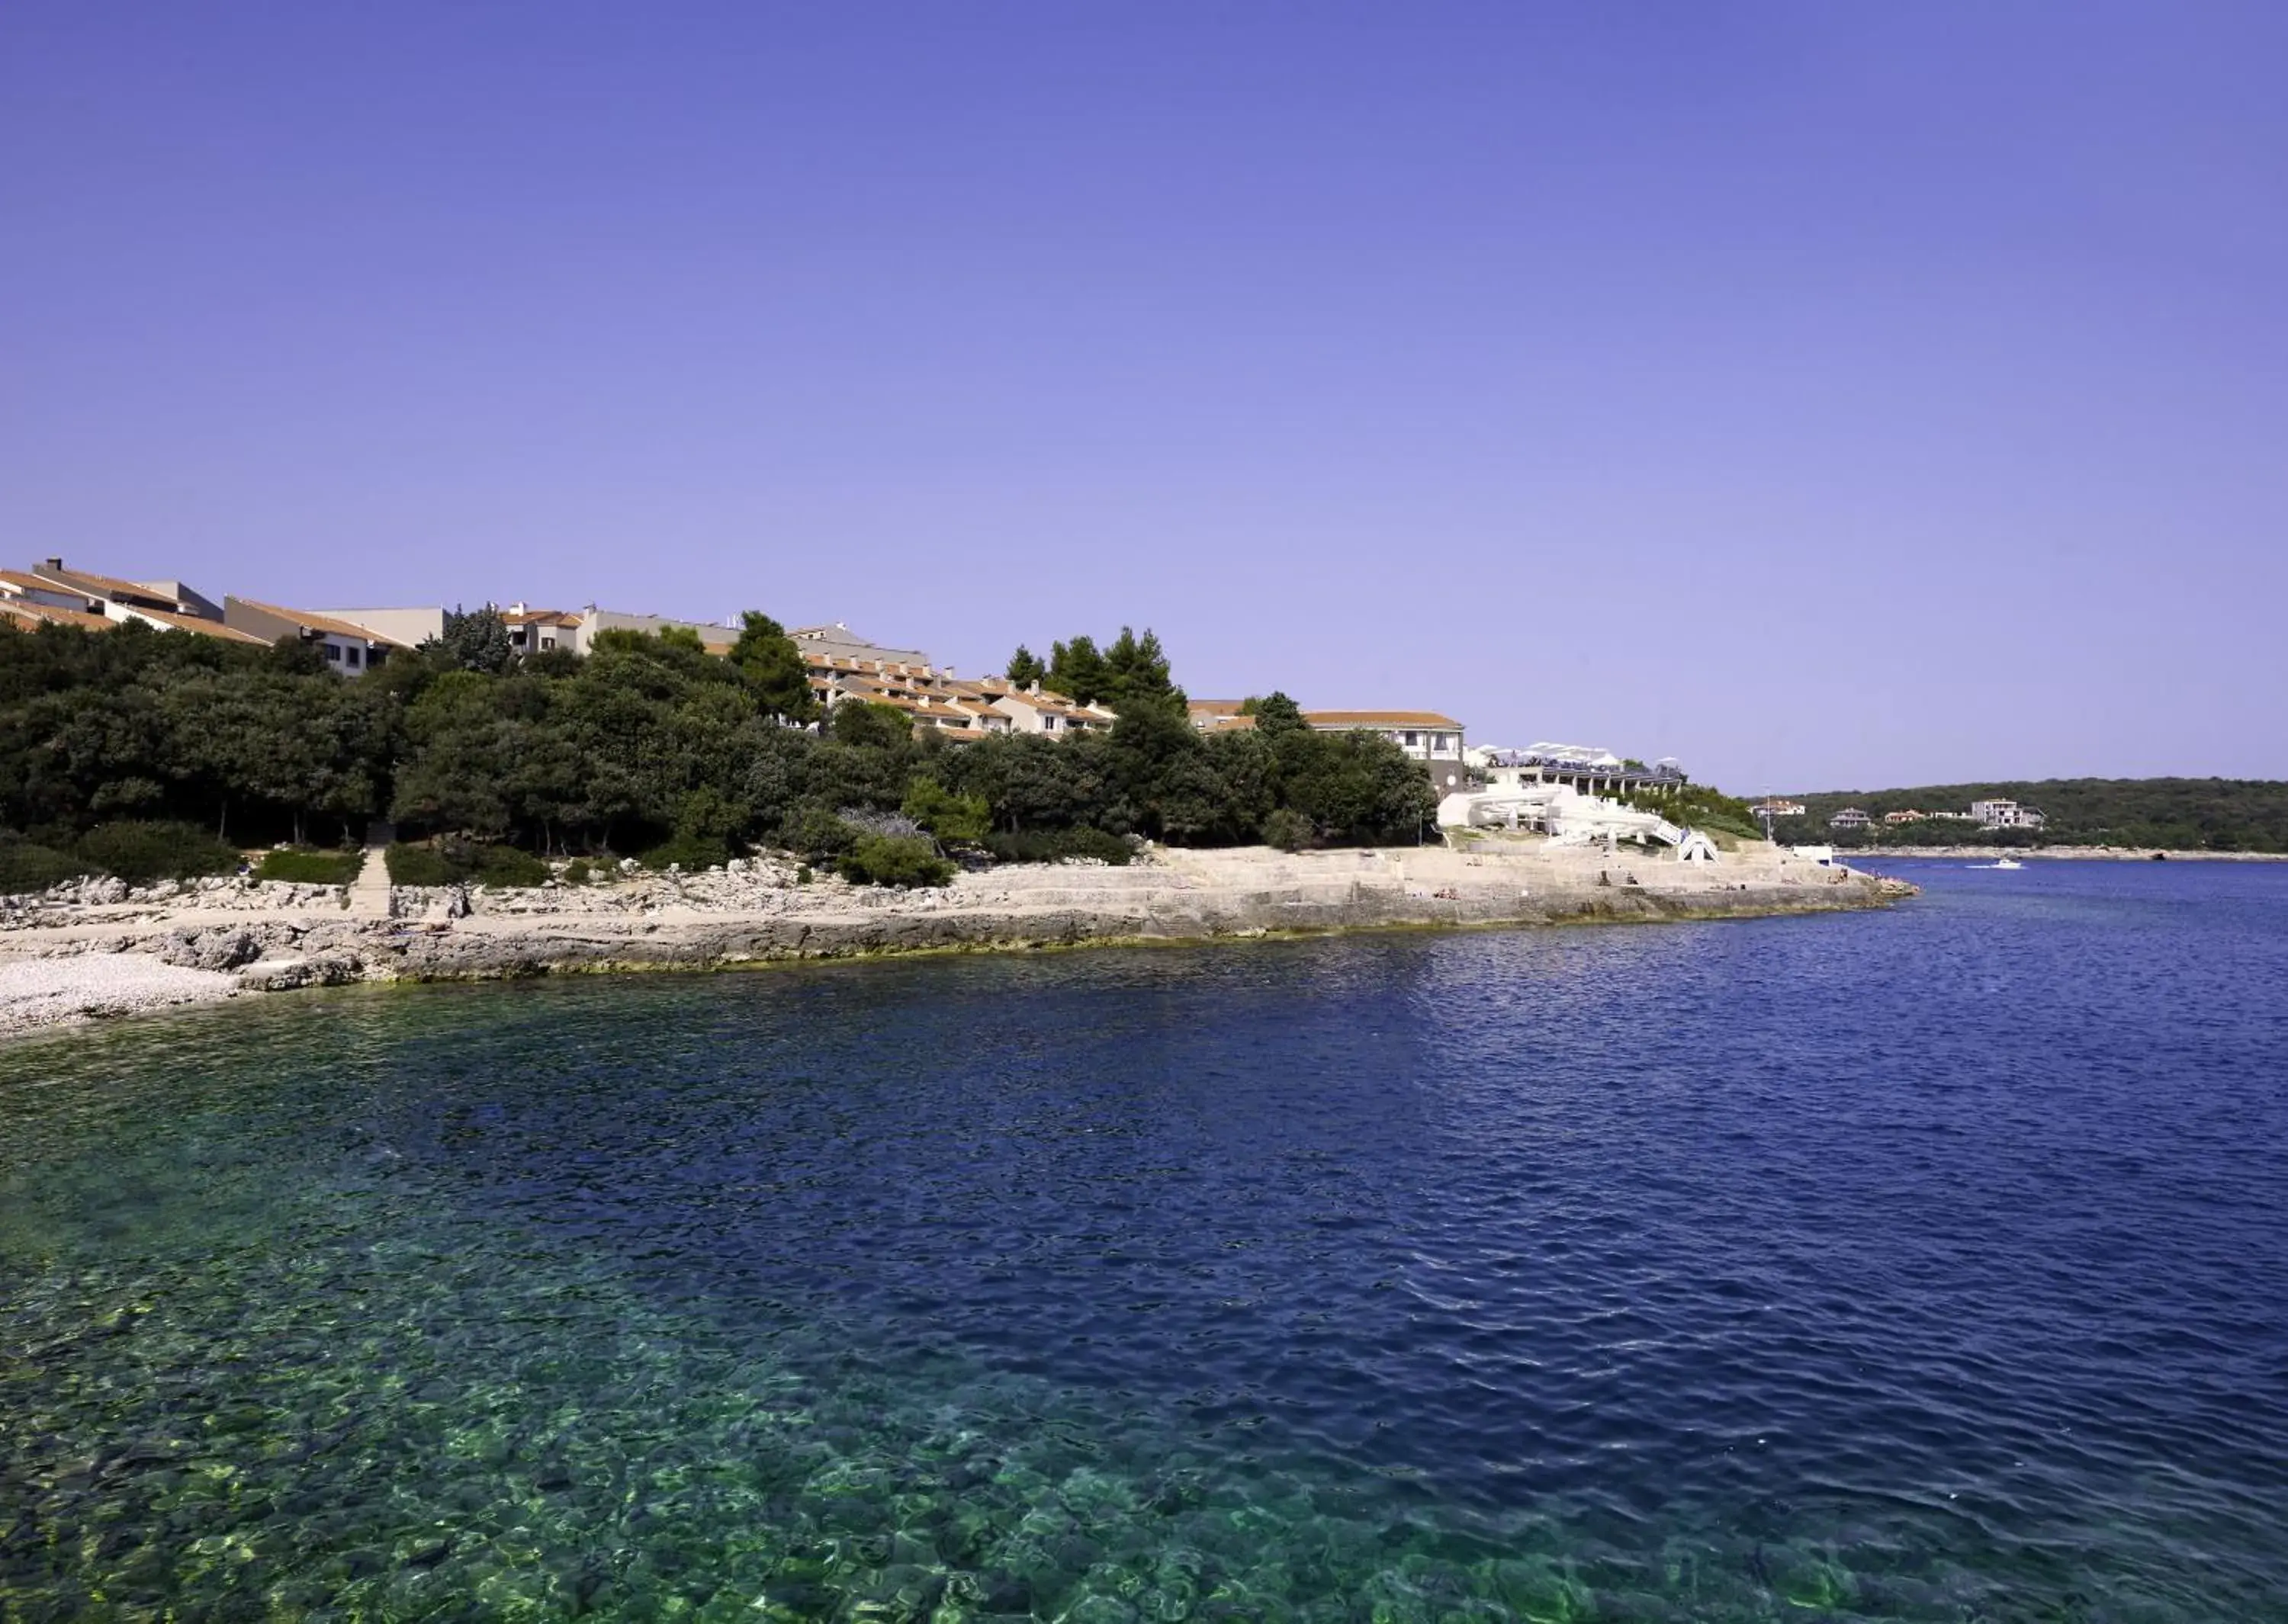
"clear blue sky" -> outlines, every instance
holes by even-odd
[[[1563,739],[1664,756],[1743,791],[2068,773],[2288,775],[2288,7],[2275,4],[1199,4],[115,5],[11,0],[0,29],[0,532],[11,563],[43,555],[305,606],[524,599],[715,617],[745,606],[852,626],[976,671],[1071,631],[1156,627],[1196,695],[1286,689],[1314,706],[1444,708],[1484,743]]]

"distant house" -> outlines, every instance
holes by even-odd
[[[804,628],[788,634],[802,660],[813,697],[823,711],[850,701],[885,705],[904,713],[916,726],[930,728],[956,741],[1017,731],[1016,720],[992,703],[999,689],[1008,686],[998,679],[963,680],[951,667],[936,665],[919,650],[901,650],[870,642],[839,623],[833,626]]]
[[[1837,812],[1829,818],[1831,829],[1840,830],[1858,830],[1869,828],[1872,820],[1865,811],[1855,807],[1847,807]]]
[[[1253,714],[1243,714],[1242,706],[1247,701],[1236,700],[1187,700],[1188,718],[1195,728],[1203,733],[1252,730],[1257,724]]]
[[[920,650],[899,649],[870,642],[839,622],[832,626],[799,628],[788,634],[802,660],[814,698],[823,710],[851,701],[884,705],[903,712],[916,726],[931,728],[955,742],[995,735],[1030,733],[1055,738],[1109,728],[1117,717],[1108,706],[1082,703],[1036,683],[1020,686],[1000,677],[960,678],[952,667],[935,664]]]
[[[329,668],[344,676],[360,676],[385,662],[390,653],[405,646],[360,625],[313,612],[298,610],[226,595],[224,603],[225,622],[231,629],[268,643],[291,637],[319,648]]]
[[[1109,708],[1092,702],[1085,705],[1066,695],[1045,688],[1037,681],[1021,687],[1002,678],[982,679],[976,686],[991,709],[1010,718],[1014,732],[1064,737],[1081,732],[1109,729],[1118,718]]]
[[[571,643],[576,653],[591,653],[597,637],[606,630],[626,630],[654,637],[671,629],[695,635],[706,651],[719,655],[727,654],[739,637],[739,627],[603,609],[590,604],[576,615],[577,628]]]
[[[65,567],[61,558],[49,558],[29,570],[0,572],[0,606],[16,624],[65,623],[97,630],[135,621],[160,630],[179,630],[226,641],[261,641],[226,626],[221,608],[179,581],[132,582]]]
[[[1901,809],[1884,813],[1883,821],[1887,826],[1896,827],[1921,822],[1927,820],[1928,814],[1916,809]]]
[[[409,648],[443,637],[445,612],[441,606],[370,608],[317,608],[311,613],[353,624]]]
[[[1323,732],[1371,732],[1381,735],[1429,771],[1434,784],[1442,793],[1462,789],[1466,777],[1464,725],[1441,713],[1427,711],[1304,711],[1303,719],[1313,729]]]
[[[573,652],[582,652],[581,633],[584,623],[583,615],[558,610],[533,609],[518,601],[499,611],[512,648],[520,654],[533,654],[560,648]],[[719,637],[720,629],[713,629]]]
[[[2044,827],[2046,817],[2038,810],[2007,799],[1991,799],[1973,802],[1968,809],[1970,819],[1987,829],[2018,828],[2038,830]]]
[[[786,633],[807,660],[814,655],[865,661],[879,661],[910,666],[925,666],[932,663],[924,651],[878,645],[853,632],[845,622],[794,628]]]
[[[1750,810],[1757,816],[1776,819],[1802,817],[1807,815],[1807,808],[1804,804],[1772,796],[1756,804]]]
[[[53,590],[79,594],[122,610],[147,611],[159,616],[218,622],[226,619],[221,607],[179,581],[163,580],[139,582],[67,568],[61,557],[50,557],[28,574]],[[107,614],[107,618],[123,618],[118,614]]]
[[[43,624],[73,625],[83,630],[99,631],[113,630],[117,623],[83,607],[69,607],[12,590],[17,584],[7,573],[0,573],[0,618],[20,629],[35,629]]]

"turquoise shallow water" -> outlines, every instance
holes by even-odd
[[[298,997],[60,1037],[0,1054],[0,1618],[1839,1619],[2159,1620],[2288,1618],[2288,872],[2091,866],[1918,872],[1929,894],[1895,914],[1698,927],[1428,937]]]

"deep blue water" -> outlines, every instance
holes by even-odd
[[[1927,894],[1887,914],[1720,924],[1429,936],[314,995],[55,1037],[0,1055],[0,1619],[178,1616],[1211,1619],[2288,1620],[2288,867],[1898,864]]]

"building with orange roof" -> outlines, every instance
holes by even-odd
[[[1004,677],[981,678],[967,685],[978,700],[1011,720],[1011,731],[1064,738],[1076,733],[1109,729],[1118,719],[1116,711],[1100,703],[1084,703],[1045,687],[1037,680],[1022,685],[1011,683]]]
[[[86,630],[102,631],[115,629],[117,623],[101,615],[18,597],[0,595],[0,619],[18,629],[33,630],[43,624],[75,626]]]
[[[226,619],[221,607],[178,580],[163,580],[138,582],[68,567],[60,556],[46,558],[26,574],[52,590],[75,594],[126,609],[151,610],[196,620],[219,622]]]
[[[580,653],[584,618],[580,614],[552,609],[534,609],[519,601],[499,611],[512,646],[520,654],[538,653],[559,648]],[[702,633],[703,645],[707,644],[710,634],[721,641],[725,628],[705,628]]]
[[[224,624],[265,644],[292,637],[318,648],[330,669],[344,676],[360,676],[385,662],[389,654],[405,645],[353,622],[320,614],[225,595]]]
[[[84,571],[66,569],[61,558],[51,558],[27,570],[0,570],[0,603],[15,624],[54,623],[77,625],[86,630],[103,630],[132,621],[160,630],[177,630],[227,641],[257,642],[227,627],[211,601],[177,581],[136,582]]]
[[[442,637],[445,612],[441,605],[426,606],[315,608],[312,613],[355,625],[408,648]]]
[[[1193,726],[1200,732],[1211,733],[1237,731],[1252,731],[1256,725],[1256,717],[1241,709],[1245,701],[1187,699],[1188,717]]]

